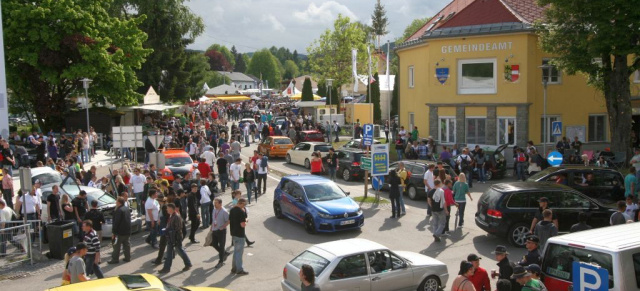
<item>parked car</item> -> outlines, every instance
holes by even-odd
[[[320,131],[314,130],[309,130],[307,131],[301,131],[300,134],[300,142],[324,142],[325,140],[323,135]]]
[[[316,277],[315,282],[321,290],[421,290],[430,291],[445,290],[449,276],[446,264],[429,256],[407,251],[393,251],[378,243],[364,239],[354,238],[355,239],[340,240],[314,245],[301,253],[285,265],[281,285],[283,291],[289,291],[300,290],[301,282],[298,274],[303,264],[310,264],[314,270]]]
[[[351,139],[351,140],[342,146],[342,148],[351,149],[363,149],[362,144],[362,139]],[[380,144],[381,142],[375,139],[373,140],[373,144]]]
[[[608,280],[600,283],[609,287],[605,290],[619,291],[626,290],[638,290],[639,277],[631,275],[640,273],[640,224],[632,223],[584,231],[553,237],[548,240],[543,253],[542,271],[545,284],[548,290],[570,290],[574,279],[573,263],[577,261],[599,266],[608,271]],[[593,290],[601,290],[599,287]]]
[[[228,289],[209,287],[194,287],[196,286],[178,287],[164,281],[153,275],[147,274],[128,274],[126,275],[122,275],[87,281],[49,289],[46,291],[76,291],[85,290],[89,291],[96,290],[124,291],[133,290],[157,290],[176,291],[180,290],[189,291],[228,291]]]
[[[593,166],[567,165],[568,166],[550,167],[528,178],[527,181],[556,183],[560,177],[565,186],[566,185],[581,192],[586,195],[597,200],[603,204],[609,205],[625,198],[624,177],[619,171],[609,168],[602,168]]]
[[[504,144],[493,150],[484,150],[485,158],[485,162],[484,166],[485,170],[485,180],[499,179],[504,177],[506,173],[507,169],[506,159],[503,154],[504,149],[505,149],[510,145]],[[473,178],[477,180],[479,178],[478,171],[472,171]],[[459,170],[456,164],[455,170],[459,175]],[[472,165],[475,169],[475,159]],[[453,157],[454,161],[456,160],[458,156]]]
[[[262,153],[268,157],[285,157],[288,151],[294,147],[293,143],[290,138],[283,136],[269,136],[262,142],[258,146],[258,152]]]
[[[476,224],[482,229],[489,233],[502,237],[506,237],[511,244],[518,247],[523,247],[530,230],[531,223],[539,206],[538,200],[542,197],[548,198],[549,206],[557,217],[559,224],[559,232],[568,232],[571,226],[578,222],[578,213],[585,212],[588,216],[588,224],[595,228],[609,225],[609,218],[616,211],[602,205],[595,200],[565,185],[547,183],[525,182],[497,183],[485,191],[478,201],[478,208],[475,218]]]
[[[320,151],[323,155],[327,153],[331,147],[331,144],[323,142],[302,142],[297,144],[291,149],[287,153],[285,157],[287,163],[302,165],[306,168],[310,169],[311,154],[316,151]]]
[[[240,124],[244,125],[243,126],[248,123],[249,125],[253,124],[257,124],[256,123],[254,118],[244,118],[238,123]]]
[[[52,194],[52,186],[58,185],[60,190],[60,194],[68,194],[71,200],[77,196],[82,189],[86,192],[89,206],[92,200],[97,200],[99,209],[102,211],[106,222],[102,227],[102,237],[110,239],[112,234],[112,220],[116,199],[100,189],[86,186],[78,185],[74,179],[63,179],[60,173],[48,167],[31,168],[32,184],[37,180],[41,181],[42,201],[42,211],[41,220],[48,223],[47,197]],[[142,220],[137,216],[137,212],[132,208],[131,220],[132,224],[132,234],[141,231],[142,227]]]
[[[286,117],[284,116],[274,116],[272,122],[275,123],[278,128],[281,128],[285,121],[286,121]]]
[[[410,177],[405,182],[406,192],[410,199],[415,200],[421,197],[426,197],[425,185],[423,177],[428,169],[429,165],[438,163],[433,161],[419,160],[403,160],[406,170],[410,173]],[[446,171],[446,174],[450,176],[453,182],[457,181],[457,174],[449,165],[445,164],[443,166]],[[385,176],[384,182],[381,190],[389,190],[389,177]],[[399,162],[395,162],[390,164],[389,170],[396,170]],[[440,171],[436,167],[434,174],[438,175]]]
[[[168,149],[163,152],[165,156],[165,168],[159,170],[160,177],[167,180],[171,183],[175,178],[175,176],[179,174],[184,177],[189,173],[192,173],[197,167],[197,163],[194,162],[187,152],[182,149]]]
[[[360,168],[361,158],[366,152],[359,150],[344,149],[340,149],[336,151],[338,159],[338,169],[337,176],[342,177],[343,180],[348,181],[355,179],[362,179],[364,176],[364,170]]]
[[[332,181],[326,178],[313,175],[291,175],[283,177],[275,190],[273,206],[276,218],[287,218],[303,224],[305,229],[308,233],[325,232],[332,232],[346,230],[360,229],[364,223],[364,215],[359,205],[348,196],[350,192],[345,192]]]

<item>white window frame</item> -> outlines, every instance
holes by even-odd
[[[500,130],[500,126],[504,124],[499,123],[501,119],[505,120],[506,119],[513,119],[514,121],[514,143],[508,145],[513,145],[517,144],[517,138],[518,134],[517,129],[517,118],[514,116],[498,116],[496,119],[497,128],[496,129],[497,136],[496,137],[496,144],[499,146],[504,144],[500,142],[500,135],[499,137]]]
[[[459,95],[476,94],[497,94],[497,59],[493,58],[481,58],[479,59],[468,59],[458,60],[457,71],[457,90]],[[480,63],[493,63],[493,78],[494,80],[492,88],[461,88],[462,80],[462,66],[465,64],[477,64]]]
[[[552,128],[552,123],[549,119],[554,118],[558,119],[555,121],[559,121],[562,122],[562,116],[560,115],[547,115],[547,122],[548,130],[547,135],[548,133],[549,139],[547,145],[555,145],[557,141],[561,139],[562,137],[563,136],[557,137],[552,136],[551,132]],[[544,144],[543,126],[542,121],[544,120],[544,116],[540,116],[541,126],[540,131],[541,129],[540,136],[543,138],[540,140],[540,144]]]
[[[438,128],[438,138],[441,144],[442,143],[451,143],[455,144],[456,143],[457,135],[456,133],[457,121],[455,116],[441,116],[439,117]],[[442,130],[441,126],[442,120],[447,120],[446,125],[447,129],[445,130],[447,131],[446,140],[442,140]],[[450,125],[451,126],[451,122],[453,125],[453,140],[448,140],[448,135]]]
[[[640,83],[640,70],[636,70],[634,73],[633,83]]]
[[[408,67],[408,74],[409,88],[413,88],[415,87],[414,78],[414,74],[415,70],[413,65]]]
[[[409,117],[408,119],[409,121],[409,127],[407,131],[407,132],[411,133],[415,125],[415,114],[414,112],[410,112],[408,113]]]
[[[488,128],[487,125],[487,121],[489,120],[487,116],[467,116],[465,119],[465,125],[464,123],[465,129],[465,143],[469,144],[478,145],[484,145],[488,143],[488,137],[487,132]],[[468,138],[469,136],[468,121],[472,119],[476,120],[483,119],[485,122],[485,130],[484,143],[478,143],[477,132],[476,133],[476,141],[472,143],[470,143]]]
[[[606,114],[590,114],[588,119],[591,119],[591,117],[603,117],[603,121],[604,125],[603,130],[604,130],[603,135],[604,140],[592,140],[590,136],[589,135],[591,129],[589,125],[591,124],[590,120],[588,120],[586,138],[587,142],[606,142],[608,138],[607,129],[607,122],[608,122]]]
[[[545,65],[545,62],[550,65],[554,67],[552,68],[551,69],[551,73],[549,79],[547,83],[549,85],[562,84],[562,71],[552,64],[549,62],[553,59],[551,58],[543,58],[542,61],[541,65]],[[553,75],[553,70],[556,70],[557,74],[557,80],[552,82],[551,78]],[[544,82],[544,72],[545,71],[541,72],[542,76],[542,82]]]

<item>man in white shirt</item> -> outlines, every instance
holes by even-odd
[[[145,203],[145,211],[146,225],[148,230],[150,230],[149,236],[144,241],[149,244],[154,248],[157,248],[157,237],[159,226],[159,215],[160,207],[159,203],[156,199],[158,195],[156,189],[149,189],[149,196]]]
[[[206,163],[210,166],[212,171],[213,171],[213,167],[216,156],[214,152],[213,151],[213,147],[209,147],[209,149],[200,155],[200,158],[204,158]]]
[[[229,173],[231,184],[232,191],[238,190],[240,185],[239,180],[242,174],[243,168],[241,164],[241,160],[240,158],[236,158],[234,163],[230,165],[230,173]]]
[[[626,208],[624,213],[627,217],[627,220],[631,220],[636,221],[636,219],[635,219],[638,214],[636,212],[639,208],[637,204],[632,200],[634,199],[633,195],[631,195],[626,197]]]
[[[191,156],[192,160],[196,160],[197,144],[190,138],[187,144],[188,154]]]
[[[448,212],[445,206],[445,197],[444,192],[441,187],[443,185],[439,179],[434,182],[436,189],[433,195],[433,198],[428,201],[431,206],[433,215],[432,227],[433,231],[433,236],[436,242],[440,242],[440,237],[443,233],[446,221],[446,216],[448,216]]]
[[[211,205],[212,205],[210,188],[206,185],[206,180],[201,180],[200,197],[200,210],[202,222],[202,229],[205,229],[210,226],[211,220]]]
[[[146,177],[142,174],[139,168],[135,168],[133,174],[130,179],[129,183],[131,187],[137,202],[137,209],[138,213],[144,213],[143,209],[144,201],[147,197],[144,197],[144,186],[146,181]]]
[[[249,147],[250,146],[249,141],[249,136],[250,132],[249,127],[250,129],[250,124],[249,122],[245,122],[243,129],[243,136],[245,140],[245,147]]]
[[[472,188],[472,164],[473,160],[469,154],[469,150],[470,149],[467,148],[463,149],[462,153],[456,160],[457,163],[460,171],[461,172],[465,173],[469,187],[470,188]]]
[[[268,158],[263,155],[263,153],[258,153],[258,158],[255,163],[257,167],[257,193],[260,194],[265,194],[266,191],[267,177],[268,172],[269,168],[268,162]],[[257,195],[256,197],[256,203],[257,201]],[[266,164],[266,167],[262,167],[265,166]]]
[[[434,174],[433,172],[435,168],[435,164],[429,164],[428,169],[425,173],[423,177],[425,188],[425,192],[428,193],[431,189],[435,189],[434,178]],[[431,216],[432,214],[431,208],[428,203],[427,216]]]
[[[241,144],[236,140],[232,138],[230,141],[232,142],[230,144],[231,154],[234,160],[240,158]]]

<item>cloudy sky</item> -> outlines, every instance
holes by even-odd
[[[306,49],[313,40],[318,38],[323,31],[330,27],[339,14],[347,15],[352,19],[358,20],[370,24],[373,10],[376,0],[221,0],[190,0],[187,4],[194,12],[202,17],[206,27],[205,31],[190,48],[203,50],[213,43],[223,44],[230,48],[234,44],[239,52],[252,52],[258,49],[274,46],[279,47],[283,46],[293,51],[306,52]],[[403,30],[413,19],[433,15],[451,1],[448,0],[381,0],[387,12],[390,24],[388,38],[393,39],[402,34]]]

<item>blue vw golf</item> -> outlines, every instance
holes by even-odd
[[[349,193],[345,192],[332,181],[323,177],[311,175],[292,175],[282,178],[275,191],[274,204],[273,204],[275,216],[279,218],[287,217],[293,220],[304,224],[305,229],[308,233],[329,232],[361,228],[364,223],[364,215],[358,204],[349,197]]]

